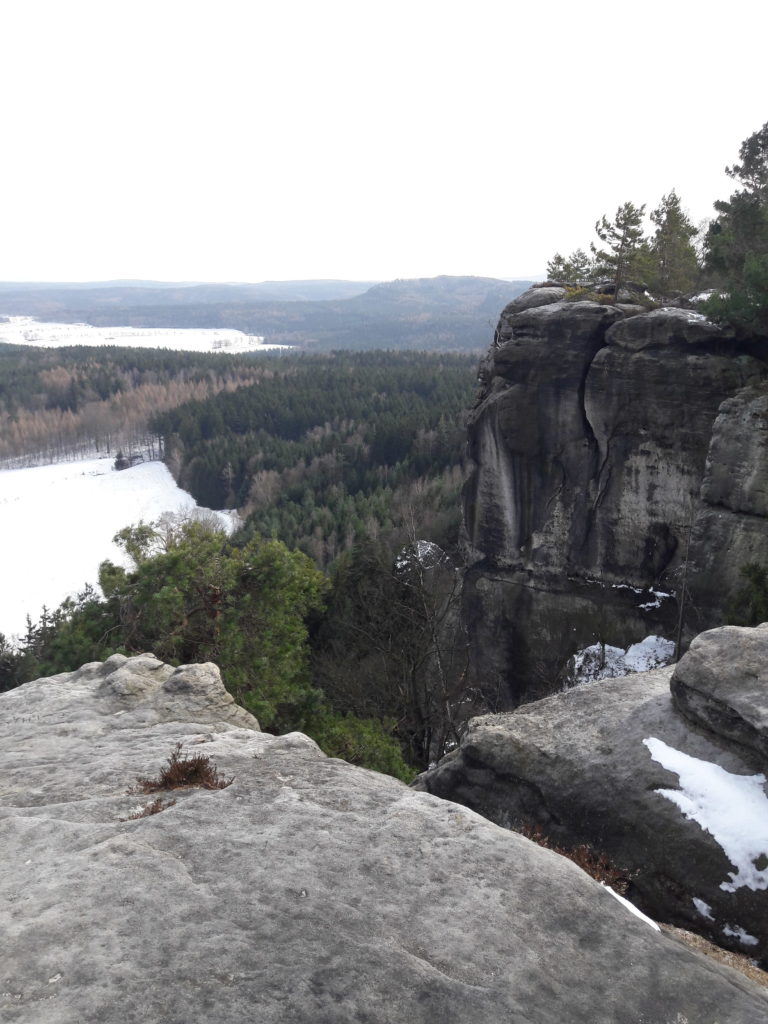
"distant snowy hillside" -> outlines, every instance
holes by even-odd
[[[182,329],[126,327],[96,327],[85,324],[62,324],[41,322],[29,317],[15,316],[0,325],[0,342],[49,348],[80,345],[92,346],[113,345],[125,347],[160,348],[199,352],[217,352],[233,354],[291,347],[264,344],[262,337],[245,334],[235,329]]]
[[[114,471],[112,459],[92,460],[0,472],[0,565],[2,569],[0,588],[0,631],[8,637],[25,632],[26,614],[37,619],[44,604],[53,609],[68,595],[79,592],[85,583],[96,583],[98,565],[106,558],[125,564],[121,551],[112,543],[112,537],[125,526],[155,519],[163,512],[195,509],[193,497],[177,487],[165,465],[159,462],[145,463],[120,472]],[[219,513],[227,524],[230,520],[226,513]]]

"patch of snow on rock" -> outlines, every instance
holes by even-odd
[[[768,889],[768,867],[757,868],[768,858],[768,801],[764,789],[766,778],[763,774],[745,776],[732,774],[715,764],[692,757],[669,746],[659,739],[652,737],[643,740],[653,759],[679,777],[680,789],[657,789],[657,793],[674,803],[686,817],[694,821],[705,831],[709,832],[721,847],[736,871],[730,872],[731,880],[722,882],[719,888],[733,893],[740,887],[745,886],[755,891]]]
[[[752,935],[748,934],[745,930],[738,926],[734,926],[726,925],[723,929],[723,934],[727,936],[736,938],[744,945],[750,946],[758,944],[758,939]]]
[[[398,554],[395,561],[396,569],[401,570],[416,566],[424,569],[428,569],[440,564],[447,559],[445,552],[436,543],[426,540],[420,539],[403,547]]]
[[[711,910],[711,907],[704,901],[699,898],[694,897],[692,901],[697,912],[702,916],[710,920],[714,920]]]
[[[609,645],[594,644],[577,652],[572,659],[572,666],[569,670],[569,676],[573,681],[574,685],[603,678],[613,678],[627,674],[623,662],[625,651],[620,648]]]
[[[601,883],[602,887],[635,916],[657,931],[661,931],[658,924],[640,911],[637,907],[624,897],[614,891],[611,887]]]
[[[656,636],[649,636],[640,642],[629,646],[626,650],[609,645],[594,644],[577,652],[572,658],[568,673],[569,685],[575,685],[600,679],[621,677],[632,673],[645,672],[670,664],[674,658],[675,646],[672,641]]]
[[[646,602],[642,603],[638,606],[641,610],[649,610],[657,608],[661,606],[662,600],[669,598],[671,595],[665,592],[655,590],[651,589],[650,592],[652,599]]]
[[[657,636],[649,636],[640,642],[629,647],[624,657],[624,662],[628,672],[646,672],[671,663],[674,658],[675,646],[673,641]]]

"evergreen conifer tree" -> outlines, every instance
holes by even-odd
[[[607,247],[599,250],[593,243],[590,247],[595,261],[595,272],[610,277],[617,300],[621,290],[627,283],[637,269],[643,250],[644,236],[642,222],[645,211],[645,204],[638,207],[630,202],[626,202],[617,209],[614,221],[609,221],[605,215],[595,224],[595,230],[600,240]]]
[[[761,129],[745,140],[740,149],[741,163],[726,168],[726,173],[742,186],[727,200],[714,203],[718,215],[710,225],[706,240],[706,264],[723,293],[712,297],[707,304],[707,312],[716,319],[727,321],[753,332],[768,334],[768,122]]]
[[[679,198],[674,189],[663,197],[659,206],[649,215],[655,227],[655,233],[649,244],[651,260],[648,283],[653,292],[664,298],[692,291],[696,285],[699,274],[698,258],[693,243],[698,231],[683,210]]]
[[[594,272],[594,262],[583,249],[577,248],[567,259],[557,252],[547,266],[547,276],[549,280],[577,285],[585,285],[592,280]]]

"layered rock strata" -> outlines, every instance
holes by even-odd
[[[412,790],[389,778],[327,758],[301,734],[266,736],[223,696],[215,666],[169,669],[146,657],[90,665],[75,673],[33,682],[0,697],[0,746],[3,751],[0,842],[3,955],[0,964],[0,1017],[9,1024],[186,1024],[190,1021],[337,1024],[367,1021],[382,1024],[503,1021],[513,1024],[615,1024],[628,1021],[751,1024],[768,1016],[766,993],[739,975],[692,952],[637,918],[570,862],[452,803]],[[232,784],[222,789],[179,789],[159,795],[165,809],[145,817],[130,818],[157,797],[125,792],[138,776],[154,778],[177,742],[186,754],[205,755]]]
[[[768,764],[768,623],[756,630],[726,627],[700,636],[676,667],[592,683],[518,708],[515,712],[474,719],[460,747],[417,780],[416,787],[470,807],[502,826],[540,828],[551,843],[570,849],[585,843],[630,878],[629,896],[653,917],[700,933],[715,942],[768,962],[768,800],[765,781]]]
[[[685,573],[684,639],[723,621],[724,605],[739,580],[739,567],[749,561],[768,560],[766,429],[766,362],[701,316],[677,308],[638,313],[638,307],[562,301],[563,289],[533,289],[504,309],[491,350],[480,368],[481,392],[469,422],[469,451],[475,466],[465,492],[466,555],[465,612],[470,631],[475,683],[506,707],[555,691],[562,668],[573,651],[598,641],[624,647],[651,633],[675,634]]]
[[[676,708],[695,726],[700,726],[756,756],[761,761],[761,771],[768,773],[768,622],[756,628],[725,627],[702,634],[694,640],[687,654],[676,667],[672,676],[671,689]]]

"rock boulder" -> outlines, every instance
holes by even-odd
[[[11,1024],[187,1024],[191,1021],[329,1024],[420,1024],[503,1021],[515,1024],[604,1024],[632,1021],[752,1024],[768,1016],[764,990],[652,929],[570,862],[458,806],[326,756],[300,733],[277,738],[260,732],[218,693],[219,682],[214,667],[172,670],[146,657],[88,666],[78,672],[28,684],[0,697],[0,745],[6,758],[0,784],[0,896],[3,954],[0,964],[0,1017]],[[154,797],[125,792],[138,776],[154,778],[177,742],[186,753],[205,754],[232,784],[222,789],[179,789],[162,795],[165,809],[145,817],[130,818]],[[199,696],[209,689],[222,717],[208,713]]]
[[[570,849],[585,843],[628,875],[630,897],[655,918],[698,932],[715,942],[768,961],[768,815],[762,742],[766,697],[765,652],[767,626],[750,633],[737,660],[731,629],[716,630],[699,639],[678,666],[675,703],[670,692],[671,668],[590,683],[503,714],[474,719],[460,747],[414,783],[420,789],[460,802],[505,827],[540,827],[552,843]]]
[[[701,726],[757,755],[762,761],[762,769],[768,772],[768,622],[754,629],[732,626],[710,631],[697,637],[674,670],[671,686],[675,706],[695,725]]]

